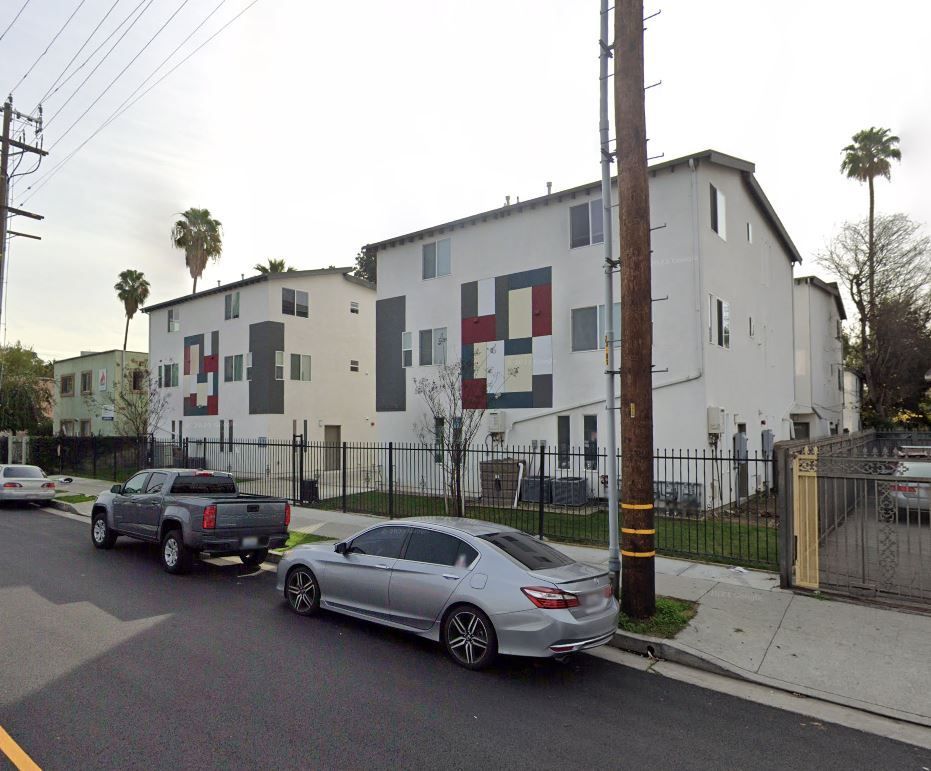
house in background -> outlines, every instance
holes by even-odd
[[[376,400],[380,441],[418,441],[413,425],[424,418],[425,406],[414,392],[414,378],[430,377],[438,364],[462,362],[464,406],[486,410],[486,431],[477,440],[515,445],[548,444],[597,447],[605,432],[603,265],[603,213],[600,183],[594,182],[370,244],[365,249],[377,255]],[[789,439],[794,395],[793,350],[793,265],[802,259],[754,175],[754,164],[710,150],[650,167],[652,263],[654,338],[654,445],[658,448],[723,452],[764,450],[770,440]],[[620,303],[612,311],[619,329]],[[623,351],[622,329],[617,344]]]
[[[288,441],[298,433],[310,441],[362,441],[374,438],[374,324],[375,290],[371,284],[350,274],[353,268],[331,268],[259,275],[143,308],[149,319],[150,366],[166,405],[155,433],[158,438],[223,440]]]
[[[53,368],[55,389],[52,415],[53,433],[74,436],[88,436],[92,435],[111,436],[119,433],[118,421],[115,415],[114,389],[123,381],[124,373],[127,386],[140,394],[146,390],[146,375],[148,368],[148,353],[115,349],[102,352],[83,351],[80,356],[54,362]]]
[[[817,439],[840,433],[842,429],[846,387],[844,377],[842,325],[846,315],[837,282],[826,282],[814,276],[795,278],[794,287],[795,361],[795,387],[796,403],[792,409],[793,432],[796,439]]]
[[[841,425],[842,433],[854,433],[862,430],[861,406],[862,402],[862,383],[860,377],[850,369],[844,367],[844,400],[843,413]]]

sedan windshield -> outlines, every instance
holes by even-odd
[[[37,479],[44,478],[44,474],[38,467],[32,466],[8,466],[4,469],[3,476],[6,478],[14,478]]]
[[[480,536],[483,540],[487,541],[500,549],[516,560],[529,570],[540,570],[572,564],[573,560],[542,542],[522,532],[500,532]]]

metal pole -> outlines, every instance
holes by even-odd
[[[545,445],[540,443],[539,473],[538,477],[539,483],[539,509],[538,513],[539,517],[539,540],[543,541],[544,535],[545,501],[544,491],[545,473]]]
[[[2,317],[2,294],[5,264],[7,257],[9,209],[9,174],[8,176],[10,130],[12,117],[12,105],[11,98],[3,106],[2,137],[0,143],[0,317]]]
[[[394,491],[393,468],[393,442],[388,442],[388,512],[389,518],[394,518]]]
[[[599,55],[600,99],[600,116],[599,125],[602,183],[604,253],[605,341],[605,415],[607,442],[606,472],[608,479],[608,508],[609,554],[608,565],[615,596],[619,598],[620,586],[620,568],[618,507],[617,440],[615,401],[615,367],[613,311],[613,262],[611,166],[609,106],[609,60],[611,56],[610,41],[609,0],[601,0]]]
[[[342,452],[341,495],[342,511],[347,512],[347,482],[346,478],[347,468],[347,442],[342,442]]]

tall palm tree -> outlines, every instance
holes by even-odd
[[[141,271],[126,269],[119,274],[119,280],[114,286],[118,297],[124,306],[126,318],[123,347],[124,354],[127,347],[129,322],[149,296],[150,286]]]
[[[286,265],[285,259],[268,258],[267,264],[256,264],[253,268],[261,274],[294,272],[295,268]]]
[[[879,176],[891,179],[891,160],[901,161],[901,152],[898,148],[899,137],[891,134],[889,129],[872,127],[855,133],[852,138],[853,142],[843,148],[841,171],[849,178],[868,183],[869,197],[868,242],[868,277],[869,296],[868,313],[870,323],[875,315],[875,243],[874,239],[875,207],[874,179]]]
[[[209,259],[218,260],[222,252],[222,226],[220,221],[212,218],[209,209],[191,208],[182,213],[181,218],[172,226],[171,237],[173,246],[185,251],[186,264],[193,279],[192,293],[196,292],[197,280],[202,274]]]

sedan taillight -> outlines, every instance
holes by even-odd
[[[564,592],[554,588],[542,586],[532,586],[530,587],[523,587],[521,590],[533,604],[540,608],[547,609],[565,609],[580,606],[579,599],[575,594]]]
[[[285,525],[287,528],[290,524],[291,518],[291,508],[290,503],[286,503],[285,510]]]
[[[905,493],[915,493],[919,490],[916,484],[907,484],[901,483],[899,484],[894,484],[890,487],[893,491]]]
[[[7,482],[3,484],[3,488],[7,489],[16,488],[21,488],[22,484],[15,482]]]
[[[203,529],[215,529],[216,523],[217,507],[214,505],[209,505],[204,508],[203,517]]]
[[[47,482],[42,485],[43,488],[50,489],[55,489],[56,486],[54,482]]]

